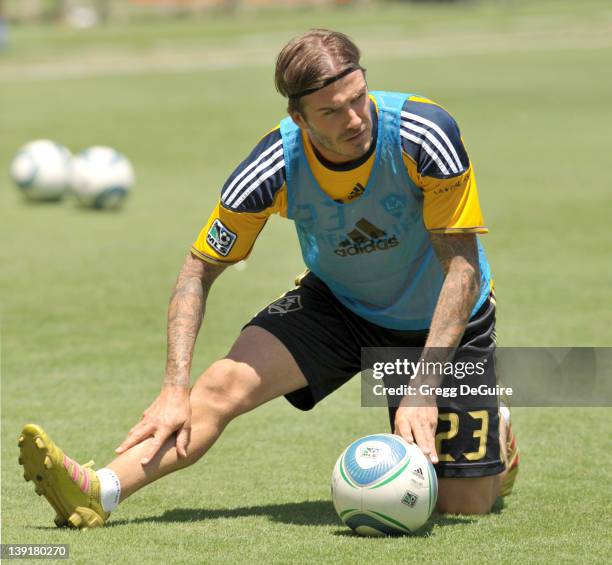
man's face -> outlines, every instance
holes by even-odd
[[[361,157],[369,150],[372,140],[372,120],[367,87],[362,70],[357,70],[314,93],[302,97],[302,111],[290,114],[299,127],[307,132],[314,146],[324,158],[332,162],[340,163],[355,160]]]

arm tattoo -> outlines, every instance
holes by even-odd
[[[445,277],[434,314],[426,344],[426,348],[446,348],[448,358],[452,356],[461,339],[473,308],[479,295],[480,285],[480,275],[476,237],[472,234],[431,234],[432,245],[444,271]]]
[[[189,254],[180,272],[171,296],[168,312],[167,343],[167,361],[164,385],[189,386],[189,376],[195,343],[204,315],[206,300],[210,289],[214,281],[226,267],[205,263]]]

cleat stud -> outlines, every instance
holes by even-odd
[[[23,477],[25,481],[30,481],[31,479],[27,473],[28,472],[24,472]]]
[[[83,521],[81,517],[78,513],[74,512],[68,519],[68,521],[73,527],[77,528],[81,525]]]
[[[40,449],[44,449],[45,448],[45,444],[42,438],[41,437],[37,437],[35,438],[35,442],[36,446]]]
[[[22,456],[19,456],[18,461],[19,464],[22,465],[23,465],[23,461],[24,461]]]
[[[44,466],[48,469],[51,469],[53,465],[50,457],[49,456],[45,456],[44,462]]]
[[[36,480],[39,482],[42,482],[43,481],[43,477],[41,475],[37,474],[36,476]]]
[[[61,516],[60,515],[56,515],[55,519],[54,517],[54,522],[57,527],[60,528],[64,527],[68,525],[66,520]]]
[[[41,496],[43,494],[43,490],[39,485],[35,486],[35,493],[39,496]]]

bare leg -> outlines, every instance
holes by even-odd
[[[307,386],[307,381],[286,347],[274,336],[260,327],[249,326],[241,334],[225,359],[215,362],[200,377],[191,391],[192,427],[186,458],[179,458],[172,438],[164,444],[155,458],[144,467],[140,462],[149,440],[140,443],[119,456],[106,466],[117,474],[121,484],[121,500],[125,499],[144,486],[174,471],[189,466],[201,458],[215,442],[229,422],[234,418],[272,399]]]

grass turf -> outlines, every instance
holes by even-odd
[[[4,176],[0,181],[2,328],[2,543],[69,543],[76,562],[248,562],[475,561],[601,561],[609,555],[610,510],[601,490],[610,481],[611,455],[604,447],[612,426],[610,409],[518,409],[514,416],[524,459],[516,493],[487,517],[437,517],[423,536],[390,540],[358,539],[340,525],[329,500],[329,477],[337,454],[355,437],[386,429],[386,413],[359,407],[358,381],[349,384],[309,414],[301,414],[279,399],[233,423],[202,462],[137,494],[117,511],[106,530],[86,533],[55,530],[51,510],[23,481],[16,461],[18,429],[29,420],[42,424],[72,457],[104,463],[159,389],[165,353],[165,312],[169,291],[185,253],[209,213],[224,178],[261,135],[283,116],[283,102],[271,88],[272,57],[289,36],[315,24],[343,28],[362,44],[371,87],[419,92],[445,105],[458,120],[478,175],[482,205],[491,231],[484,240],[493,268],[499,302],[499,333],[502,345],[610,345],[612,335],[606,310],[610,289],[608,213],[611,201],[604,149],[608,144],[612,79],[602,70],[610,66],[609,11],[604,2],[537,2],[395,6],[391,8],[263,13],[207,20],[139,22],[98,28],[87,35],[60,28],[12,28],[10,49],[0,56],[0,170],[5,170],[17,146],[31,139],[50,136],[76,151],[93,144],[108,144],[123,150],[133,161],[139,178],[132,199],[121,213],[100,214],[79,210],[69,202],[58,205],[25,204]],[[231,267],[213,289],[194,365],[194,374],[225,353],[245,320],[288,287],[302,266],[292,225],[275,217],[262,233],[244,272]],[[205,54],[224,54],[216,68]]]

